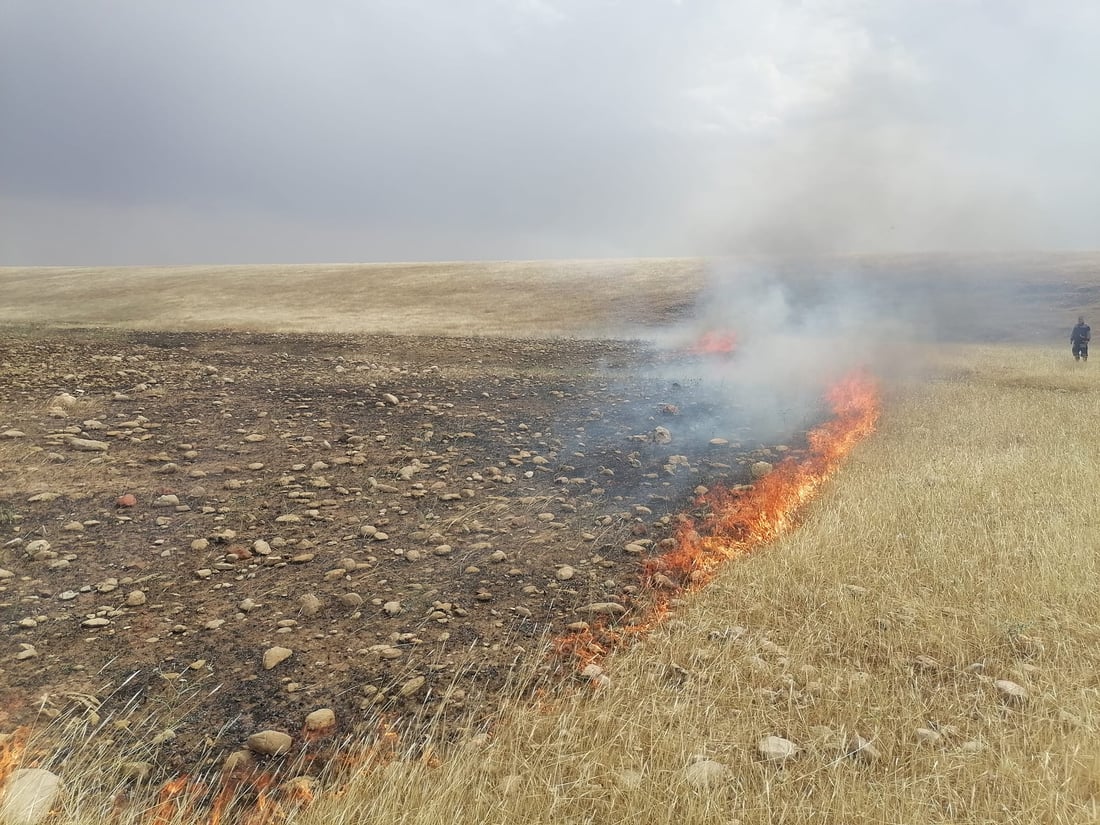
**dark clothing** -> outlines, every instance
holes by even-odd
[[[1071,335],[1072,353],[1076,361],[1082,359],[1087,360],[1088,354],[1088,347],[1091,337],[1091,329],[1089,325],[1082,322],[1074,326]]]

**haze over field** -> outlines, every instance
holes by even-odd
[[[246,0],[231,4],[6,0],[0,14],[0,264],[81,265],[556,258],[875,251],[1077,249],[1100,247],[1100,170],[1093,150],[1100,140],[1100,104],[1092,79],[1100,75],[1100,8],[1084,0],[925,3],[830,0],[807,2],[691,0],[476,0],[467,3]]]

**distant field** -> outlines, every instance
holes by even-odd
[[[5,303],[0,322],[15,324],[83,325],[141,329],[184,330],[231,329],[249,331],[541,336],[598,332],[657,321],[670,306],[689,301],[703,283],[700,260],[630,260],[604,261],[362,264],[290,266],[282,265],[106,268],[2,268],[0,277]]]
[[[744,259],[706,262],[700,259],[647,259],[366,264],[79,268],[0,267],[0,323],[10,325],[89,326],[153,330],[214,330],[523,336],[621,336],[689,314],[702,289],[720,281],[736,298],[739,279],[767,277],[782,285],[793,303],[812,308],[821,299],[838,293],[883,315],[900,318],[931,337],[952,340],[1051,342],[1066,336],[1078,312],[1100,317],[1100,252],[1054,254],[869,256],[807,260]]]

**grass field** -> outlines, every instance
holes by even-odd
[[[391,759],[364,758],[363,771],[339,793],[324,790],[292,819],[300,823],[857,823],[1081,823],[1100,819],[1100,605],[1098,587],[1100,452],[1092,418],[1100,403],[1100,363],[1076,365],[1059,345],[941,345],[921,353],[927,369],[890,382],[877,433],[860,445],[804,512],[799,528],[770,546],[728,564],[710,586],[690,596],[641,642],[602,663],[609,682],[597,691],[582,683],[533,703],[517,701],[501,713],[492,735],[430,757],[394,740]],[[68,793],[56,823],[100,823],[111,802],[98,791]],[[1078,294],[1088,311],[1086,267],[1079,269],[1055,305],[1036,310],[1053,325]],[[789,759],[765,761],[757,747],[768,736],[784,737],[796,746]],[[115,821],[150,821],[130,809]],[[94,761],[83,786],[97,789]]]

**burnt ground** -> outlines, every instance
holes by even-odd
[[[380,711],[391,721],[442,715],[461,736],[487,719],[513,665],[535,655],[598,602],[622,604],[628,620],[645,614],[640,561],[667,548],[699,485],[745,483],[752,462],[777,459],[788,447],[758,443],[727,399],[717,411],[704,380],[676,380],[677,363],[637,342],[221,333],[7,330],[0,345],[0,733],[24,724],[49,729],[53,718],[76,718],[89,735],[141,750],[163,775],[218,763],[256,731],[271,728],[300,737],[305,715],[321,707],[335,710],[337,741],[375,726]],[[289,658],[266,670],[263,653],[275,645],[293,650]],[[568,673],[569,666],[549,660],[541,665],[548,680]],[[86,451],[76,438],[105,443],[106,450]]]

